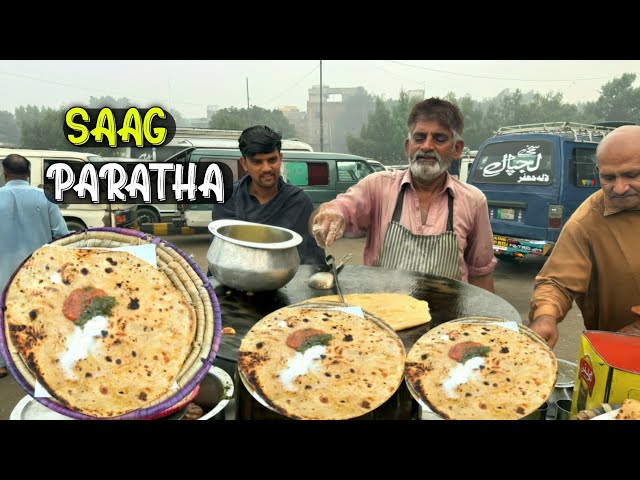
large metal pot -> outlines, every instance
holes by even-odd
[[[295,232],[284,228],[236,220],[218,220],[210,223],[208,227],[214,237],[207,254],[207,259],[211,273],[219,283],[241,291],[260,291],[275,290],[284,286],[294,277],[300,264],[297,247],[302,241],[302,237]]]

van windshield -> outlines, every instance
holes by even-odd
[[[511,142],[499,142],[487,145],[474,162],[478,164],[473,177],[473,182],[482,183],[510,184],[543,185],[551,184],[552,179],[552,143],[544,141],[515,141]]]

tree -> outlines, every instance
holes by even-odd
[[[462,137],[465,143],[465,147],[472,149],[476,149],[484,140],[492,134],[492,130],[485,125],[483,112],[479,102],[474,101],[468,94],[458,99],[452,94],[448,94],[447,99],[458,106],[463,115],[464,121],[464,127]]]
[[[32,105],[18,107],[15,112],[16,120],[20,130],[20,142],[22,147],[34,149],[45,149],[68,150],[71,145],[65,137],[63,131],[64,114],[66,109],[55,109],[48,107],[42,107],[42,108]]]
[[[585,108],[586,115],[594,121],[631,121],[636,123],[640,123],[640,88],[634,88],[633,85],[636,79],[636,74],[630,73],[624,73],[620,78],[616,78],[605,84],[600,91],[600,97],[594,102],[588,103]]]
[[[7,111],[0,111],[0,143],[10,144],[15,145],[19,145],[19,133],[15,117],[13,114]]]
[[[47,107],[38,108],[37,106],[29,105],[17,107],[15,116],[20,132],[20,144],[23,148],[80,151],[87,152],[109,157],[120,156],[123,152],[123,148],[99,147],[90,147],[86,148],[73,145],[66,137],[63,129],[67,107],[62,107],[58,109]]]
[[[249,109],[237,109],[233,107],[219,110],[213,115],[209,123],[210,127],[214,129],[229,130],[243,130],[251,126],[260,124],[266,125],[282,134],[283,138],[287,138],[295,136],[295,129],[280,110],[269,110],[254,106]]]
[[[106,107],[113,108],[129,108],[135,106],[127,97],[123,97],[116,99],[110,96],[106,96],[96,97],[90,96],[89,101],[88,108],[102,108]]]
[[[529,111],[528,116],[529,123],[560,122],[568,121],[575,122],[582,121],[579,117],[578,110],[575,105],[563,103],[563,94],[550,92],[545,95],[537,93],[534,95],[533,100],[528,106]]]
[[[397,153],[392,159],[393,163],[389,164],[401,164],[406,163],[406,157],[404,153],[404,146],[405,140],[408,136],[407,125],[407,120],[415,102],[411,100],[408,94],[403,90],[401,90],[398,101],[393,108],[391,114],[394,130],[392,139],[394,151]]]
[[[404,157],[402,146],[395,143],[398,128],[393,119],[391,113],[387,108],[382,98],[377,97],[374,111],[369,114],[367,123],[362,126],[360,137],[358,138],[350,134],[347,135],[347,145],[350,153],[379,160],[384,164],[395,164],[404,162]]]

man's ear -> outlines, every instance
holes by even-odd
[[[461,157],[462,152],[464,148],[464,141],[461,139],[455,142],[453,153],[453,158],[457,160]]]
[[[245,171],[248,171],[247,166],[247,161],[245,157],[243,156],[241,156],[239,160],[240,160],[240,164]]]

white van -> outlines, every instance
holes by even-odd
[[[460,165],[459,180],[466,183],[468,178],[468,174],[470,170],[476,155],[478,151],[476,150],[472,150],[464,154],[460,158]]]
[[[110,227],[139,228],[137,217],[137,205],[83,204],[58,204],[69,230],[83,230],[89,228]],[[39,188],[44,188],[44,160],[75,162],[81,162],[98,161],[101,157],[97,155],[80,152],[65,151],[0,148],[0,161],[10,154],[20,154],[29,160],[31,165],[30,184]],[[0,167],[0,187],[5,184],[3,169]]]
[[[137,204],[137,217],[140,224],[152,224],[159,223],[164,220],[170,219],[176,222],[182,215],[176,203],[164,203],[162,204]],[[124,157],[97,157],[89,159],[91,162],[98,161],[118,162],[147,163],[153,160]]]

